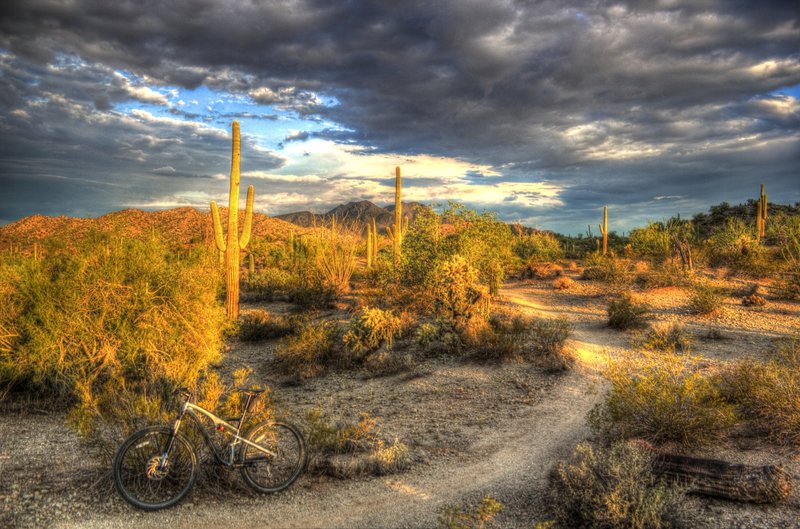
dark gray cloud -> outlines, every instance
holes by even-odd
[[[575,232],[605,204],[612,204],[628,222],[695,211],[720,200],[737,201],[756,194],[758,182],[765,181],[777,201],[800,201],[797,171],[800,161],[800,110],[795,97],[773,95],[774,91],[800,85],[800,13],[796,0],[761,2],[675,0],[628,2],[499,1],[335,2],[316,0],[259,3],[186,0],[176,2],[62,2],[35,0],[4,3],[0,17],[0,46],[17,57],[4,60],[0,95],[3,135],[0,164],[3,185],[23,196],[21,178],[28,174],[62,173],[65,163],[73,174],[117,184],[113,175],[138,175],[119,182],[123,191],[104,191],[93,202],[130,193],[146,202],[148,185],[181,188],[176,174],[208,176],[210,166],[226,171],[226,140],[203,128],[113,112],[114,104],[133,99],[159,105],[159,94],[147,86],[212,87],[294,112],[309,119],[324,119],[341,125],[321,132],[300,132],[284,141],[320,137],[368,146],[379,152],[449,156],[495,167],[507,182],[545,181],[564,188],[561,207],[518,207],[513,198],[497,205],[500,214]],[[267,151],[254,151],[260,168],[280,165],[280,159]],[[114,73],[119,69],[133,72],[150,83],[142,87]],[[0,218],[14,218],[10,199],[0,205]],[[170,109],[176,116],[191,117],[191,111]],[[325,105],[321,97],[335,98],[337,105]],[[173,167],[176,175],[156,170]],[[29,102],[47,99],[39,108]],[[69,63],[77,55],[84,63]]]

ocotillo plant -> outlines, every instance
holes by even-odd
[[[604,207],[604,211],[603,224],[599,225],[600,231],[602,235],[602,254],[605,255],[607,254],[607,246],[608,224],[608,216],[607,207]]]
[[[402,240],[408,224],[408,219],[403,219],[402,214],[402,205],[401,200],[402,184],[400,166],[396,167],[395,192],[395,219],[393,227],[387,226],[386,230],[389,237],[393,242],[393,259],[395,266],[399,264],[402,248]]]
[[[758,204],[757,202],[756,217],[756,229],[757,233],[756,238],[759,243],[765,235],[765,227],[767,216],[767,196],[764,190],[764,185],[762,182],[761,187],[761,194]]]
[[[216,202],[211,201],[211,207],[214,226],[215,239],[217,247],[221,252],[225,252],[226,272],[226,310],[228,318],[233,319],[238,318],[239,308],[239,273],[240,251],[245,249],[249,241],[251,232],[254,195],[254,187],[249,185],[247,194],[244,227],[240,238],[238,231],[238,226],[240,171],[240,134],[238,122],[234,121],[233,127],[231,173],[230,181],[227,242],[223,237],[223,231]]]

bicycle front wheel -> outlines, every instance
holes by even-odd
[[[176,434],[165,463],[161,465],[161,458],[171,430],[168,426],[153,426],[134,433],[122,444],[116,455],[113,466],[113,479],[116,487],[121,496],[135,507],[146,510],[156,510],[173,506],[189,493],[197,477],[197,458],[194,448],[182,434]]]
[[[255,490],[264,493],[271,493],[283,490],[291,485],[300,475],[304,469],[306,462],[306,453],[305,442],[302,435],[295,427],[287,423],[269,421],[258,424],[244,438],[264,449],[262,450],[247,444],[243,446],[242,459],[243,466],[241,470],[244,481]]]

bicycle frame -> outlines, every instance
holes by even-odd
[[[206,444],[211,450],[215,459],[218,463],[233,467],[243,466],[246,461],[235,462],[234,458],[237,445],[243,443],[252,447],[268,456],[277,456],[277,454],[240,436],[240,428],[233,425],[209,411],[191,402],[187,399],[184,403],[178,416],[172,428],[159,463],[159,468],[163,468],[167,464],[168,454],[172,447],[175,436],[179,430],[185,416],[189,417],[197,426]],[[202,423],[198,413],[206,417],[213,423],[213,427],[233,436],[233,440],[230,444],[230,452],[227,460],[220,454],[211,438],[207,428]],[[250,396],[241,417],[238,418],[239,426],[243,424],[251,398]],[[238,454],[244,454],[239,449]]]

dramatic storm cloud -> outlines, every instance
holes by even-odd
[[[107,2],[26,0],[0,6],[0,223],[34,213],[94,215],[125,207],[157,208],[184,205],[203,207],[226,194],[230,121],[240,119],[243,133],[243,176],[257,187],[257,208],[272,215],[305,208],[322,210],[350,200],[369,199],[383,204],[391,201],[393,165],[403,165],[407,198],[437,203],[452,199],[496,211],[502,218],[574,233],[596,224],[606,203],[619,230],[679,213],[688,215],[720,201],[738,202],[755,196],[762,181],[775,202],[800,202],[800,8],[796,0],[765,2],[670,0],[633,2],[501,1],[404,2],[252,1]]]

